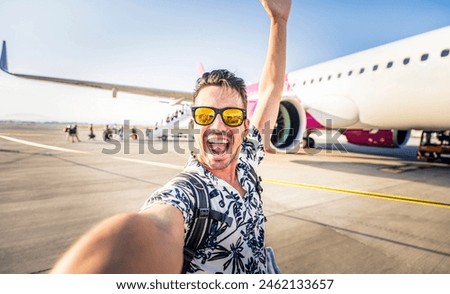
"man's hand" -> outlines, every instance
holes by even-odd
[[[287,22],[289,16],[291,4],[291,0],[260,0],[261,3],[268,14],[272,19],[277,21],[282,20],[286,22]]]

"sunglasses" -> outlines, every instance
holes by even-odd
[[[217,114],[220,114],[224,123],[231,127],[235,127],[239,126],[243,123],[246,118],[246,109],[237,108],[233,107],[230,107],[219,109],[211,107],[201,106],[191,107],[194,120],[198,125],[206,126],[212,124],[216,118]]]

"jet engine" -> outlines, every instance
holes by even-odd
[[[411,130],[353,130],[347,130],[343,133],[346,137],[348,142],[357,145],[369,146],[378,147],[400,147],[406,144],[410,137]]]
[[[306,125],[306,116],[305,111],[297,97],[286,96],[288,97],[283,97],[280,103],[277,120],[273,132],[272,130],[271,141],[272,147],[279,152],[290,153],[297,153],[301,146]]]

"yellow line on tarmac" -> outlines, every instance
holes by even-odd
[[[394,201],[406,202],[416,204],[426,205],[446,208],[450,208],[450,204],[446,203],[432,201],[423,199],[404,196],[363,191],[354,190],[339,188],[329,187],[317,185],[293,182],[264,178],[263,181],[266,182],[281,185],[299,187],[341,193],[354,195],[358,196],[376,198]],[[0,135],[0,138],[19,143],[40,148],[72,153],[92,154],[89,152],[70,149],[48,145],[22,140],[7,136]],[[181,166],[170,164],[126,158],[115,156],[113,156],[114,159],[150,165],[179,170],[183,167]]]
[[[353,195],[357,196],[375,198],[396,201],[411,203],[415,204],[426,205],[444,208],[450,209],[450,204],[441,202],[432,201],[424,199],[410,197],[398,195],[390,194],[385,194],[373,192],[355,190],[317,185],[301,183],[285,181],[281,180],[263,178],[263,182],[266,182],[281,185],[299,187],[320,190],[333,192]]]

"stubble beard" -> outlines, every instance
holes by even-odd
[[[236,142],[232,132],[231,131],[231,136],[229,133],[227,136],[231,142],[230,143],[231,146],[228,147],[223,154],[225,155],[223,160],[219,160],[221,155],[215,155],[211,148],[208,145],[207,137],[209,133],[204,134],[202,138],[201,142],[196,142],[202,144],[200,149],[200,153],[196,158],[205,166],[211,170],[223,170],[232,166],[233,168],[233,163],[236,163],[240,149],[241,142],[239,143],[237,148],[234,151],[231,149]],[[228,153],[231,155],[227,157]],[[219,159],[216,158],[219,157]]]

